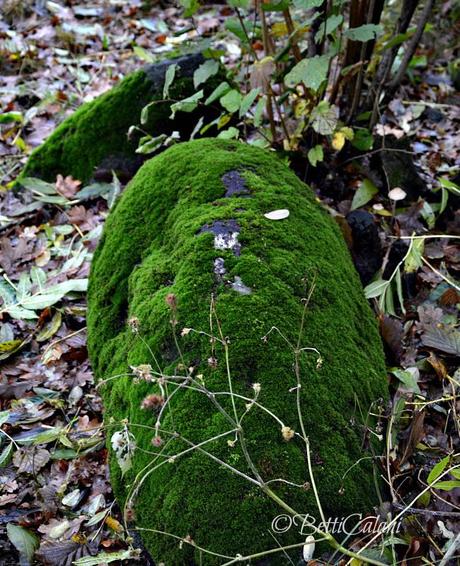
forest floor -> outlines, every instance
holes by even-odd
[[[2,110],[0,117],[0,295],[4,301],[0,309],[0,424],[3,431],[0,448],[0,565],[19,564],[18,546],[23,549],[21,561],[26,565],[27,544],[40,564],[70,566],[75,559],[103,552],[118,552],[118,558],[129,557],[129,548],[109,483],[101,404],[87,357],[84,289],[91,259],[108,211],[110,197],[82,201],[66,208],[32,197],[26,202],[10,188],[32,149],[41,143],[74,108],[112,87],[129,72],[194,38],[206,37],[220,30],[220,41],[227,41],[229,54],[236,54],[237,46],[222,30],[227,8],[214,6],[196,16],[194,29],[177,8],[143,11],[140,2],[95,1],[76,3],[36,2],[32,11],[26,2],[7,2],[10,10],[0,22],[0,102]],[[386,543],[395,547],[395,562],[412,563],[438,563],[449,548],[457,548],[460,517],[458,473],[448,474],[436,490],[426,486],[456,461],[452,457],[459,453],[460,371],[456,365],[460,351],[458,320],[460,258],[454,237],[460,235],[455,184],[442,186],[440,178],[453,179],[459,163],[458,95],[442,61],[426,62],[421,53],[420,66],[412,71],[414,79],[399,91],[387,110],[379,132],[408,139],[416,172],[427,191],[403,202],[376,194],[366,207],[377,225],[385,262],[401,275],[401,286],[378,315],[387,350],[392,398],[383,473],[389,486],[389,499],[381,507],[394,515],[406,508],[404,530]],[[339,218],[347,214],[360,183],[372,167],[371,153],[363,159],[362,171],[325,161],[332,174],[326,184],[319,174],[312,184],[323,202]],[[418,261],[404,272],[396,266],[408,249],[398,256],[392,243],[405,240],[418,251]],[[82,187],[78,180],[59,178],[56,192],[71,200]],[[46,291],[46,300],[38,293],[24,305],[21,300],[36,277]],[[365,263],[373,259],[367,256],[357,259]]]

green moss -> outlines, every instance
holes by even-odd
[[[187,138],[197,121],[197,114],[189,115],[179,114],[176,120],[169,120],[171,102],[191,95],[195,91],[192,78],[194,69],[204,60],[200,53],[149,66],[128,76],[112,89],[90,102],[84,104],[72,115],[61,123],[49,138],[32,153],[23,172],[23,176],[36,176],[53,182],[57,174],[70,175],[86,183],[91,179],[96,168],[107,159],[113,158],[123,162],[123,166],[138,168],[143,159],[135,152],[139,139],[139,134],[128,140],[127,134],[130,127],[134,125],[140,126],[141,110],[150,102],[163,100],[164,73],[169,64],[178,63],[180,67],[176,78],[169,91],[171,101],[158,103],[150,109],[148,123],[141,128],[153,136],[178,130]],[[109,162],[108,169],[116,168]]]
[[[261,383],[260,402],[278,415],[285,425],[299,431],[294,392],[288,392],[296,383],[293,352],[276,331],[265,341],[260,339],[275,325],[291,343],[296,344],[301,323],[306,283],[316,277],[316,285],[307,312],[299,345],[320,350],[324,365],[317,369],[315,353],[306,351],[300,361],[302,411],[311,446],[315,477],[326,516],[338,517],[370,510],[376,502],[372,470],[367,459],[350,469],[362,456],[363,419],[373,401],[386,396],[385,362],[377,328],[337,225],[315,201],[313,193],[273,154],[235,142],[200,140],[175,146],[142,166],[108,218],[91,270],[89,297],[89,351],[98,380],[130,372],[129,367],[147,363],[156,368],[150,349],[167,375],[173,375],[182,361],[203,376],[206,384],[212,391],[229,391],[222,347],[216,347],[217,368],[208,367],[211,348],[208,336],[191,333],[181,337],[182,327],[208,331],[211,294],[215,294],[217,315],[230,342],[230,363],[235,391],[251,398],[253,383]],[[199,545],[224,555],[248,554],[277,546],[270,532],[272,519],[284,512],[254,486],[196,450],[158,469],[144,480],[135,503],[136,525],[192,538]],[[252,408],[243,421],[250,453],[265,481],[281,477],[300,485],[309,480],[304,447],[299,439],[283,441],[279,424],[258,408]],[[184,388],[175,394],[161,426],[178,432],[196,444],[231,428],[206,396]],[[131,376],[113,378],[102,386],[106,422],[128,419],[130,423],[154,426],[156,415],[139,407],[146,394],[159,391],[154,383],[134,383]],[[199,563],[199,552],[168,537],[144,531],[141,536],[155,560],[173,565]],[[236,220],[240,227],[241,254],[213,249],[213,235],[199,230],[217,220]],[[137,449],[131,470],[123,477],[112,454],[111,477],[117,498],[123,503],[137,476],[154,457]],[[312,490],[304,490],[281,483],[272,483],[273,490],[300,513],[318,517]],[[250,474],[239,446],[229,447],[226,438],[205,445],[208,452]],[[223,174],[238,170],[251,194],[224,198]],[[154,453],[152,429],[132,426],[139,448]],[[294,528],[276,538],[283,544],[299,543],[306,538]],[[174,330],[165,297],[172,292],[176,296],[178,323]],[[288,208],[291,216],[277,222],[263,217],[267,211]],[[214,259],[223,257],[227,273],[221,283],[215,279]],[[237,275],[253,292],[240,295],[229,285]],[[163,447],[169,455],[186,448],[187,444],[178,438]],[[129,328],[127,319],[138,317],[142,339]],[[232,409],[228,396],[217,397],[231,415]],[[202,563],[221,564],[222,560],[204,555]],[[174,347],[173,330],[183,353],[183,360]],[[280,555],[269,563],[286,563]],[[238,412],[244,412],[244,402],[237,402]]]

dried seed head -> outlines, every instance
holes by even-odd
[[[256,394],[259,394],[261,390],[261,384],[259,383],[253,383],[252,387]]]
[[[139,380],[149,381],[149,382],[153,380],[152,372],[152,368],[150,364],[142,364],[138,366],[130,366],[136,378],[141,379]]]
[[[208,364],[211,368],[216,369],[218,365],[218,362],[216,358],[212,356],[209,358],[208,359]]]
[[[283,438],[285,441],[289,441],[293,438],[295,434],[294,430],[289,427],[285,426],[284,425],[281,429],[281,433]]]
[[[131,329],[133,333],[137,333],[139,332],[140,322],[138,318],[136,317],[131,317],[128,321],[128,325]]]
[[[141,404],[141,408],[144,409],[154,409],[159,407],[164,404],[164,399],[161,395],[155,394],[151,394],[147,396],[146,396],[142,402]]]
[[[125,520],[128,522],[134,521],[135,519],[135,513],[133,507],[130,505],[126,507],[125,512]]]
[[[153,437],[151,442],[153,446],[158,447],[160,447],[163,443],[163,441],[161,437],[160,436],[157,436]]]
[[[166,303],[174,312],[177,308],[177,299],[175,294],[174,293],[170,293],[166,295],[165,300]]]

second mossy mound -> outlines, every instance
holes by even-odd
[[[204,115],[211,119],[217,115],[207,108],[205,112],[201,109],[189,114],[179,113],[175,120],[170,119],[172,104],[193,94],[195,90],[193,83],[193,73],[205,60],[201,53],[194,53],[147,66],[129,75],[111,90],[78,108],[73,115],[63,121],[48,139],[32,153],[23,172],[22,177],[36,177],[53,182],[58,174],[69,175],[85,183],[92,179],[98,169],[101,180],[110,180],[112,170],[120,176],[132,177],[145,159],[135,152],[140,138],[137,132],[128,140],[128,132],[131,126],[139,126],[144,131],[154,136],[170,134],[177,129],[183,139],[188,139],[199,118]],[[163,89],[166,72],[171,65],[177,65],[174,80],[169,89],[168,100],[163,100]],[[150,107],[147,124],[140,126],[141,110],[148,104],[155,101],[155,105]],[[208,94],[217,83],[212,78],[205,89]]]
[[[297,395],[310,450],[313,472],[325,517],[338,518],[369,511],[377,501],[370,455],[364,448],[372,422],[368,415],[386,395],[385,361],[376,324],[338,227],[316,201],[313,193],[272,153],[236,142],[206,139],[177,145],[143,165],[109,216],[92,265],[89,293],[89,351],[95,373],[101,385],[111,453],[111,477],[115,494],[141,532],[144,543],[156,561],[168,564],[220,564],[230,559],[205,553],[171,535],[191,541],[200,547],[227,557],[261,552],[277,546],[302,543],[306,536],[299,519],[290,527],[286,512],[257,485],[257,476],[246,458],[245,449],[264,483],[298,513],[320,519],[309,474],[306,444],[299,435],[303,429],[297,413]],[[285,563],[282,553],[270,557],[270,564]],[[244,431],[244,446],[234,431],[241,424]],[[288,551],[295,560],[300,557],[301,547]],[[280,514],[286,518],[274,524]]]

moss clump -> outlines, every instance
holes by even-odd
[[[171,132],[177,130],[185,137],[190,134],[198,119],[199,113],[185,115],[179,112],[177,120],[170,120],[170,108],[173,101],[182,99],[194,93],[193,72],[205,60],[201,54],[192,54],[148,66],[128,76],[118,85],[89,103],[84,104],[72,115],[63,122],[44,143],[32,153],[22,176],[36,176],[53,182],[57,174],[70,175],[79,180],[86,182],[92,178],[96,167],[100,166],[104,169],[136,170],[142,163],[143,159],[136,153],[139,137],[128,140],[127,134],[130,127],[134,125],[140,126],[140,117],[142,109],[150,102],[163,100],[164,77],[168,66],[174,63],[179,64],[175,79],[169,91],[171,101],[159,103],[150,109],[148,123],[141,129],[154,135]]]
[[[153,353],[166,376],[182,373],[181,365],[194,368],[211,391],[229,391],[223,347],[218,346],[212,354],[209,337],[192,332],[181,336],[182,327],[208,331],[211,294],[223,334],[230,339],[229,358],[235,393],[252,398],[252,383],[261,384],[259,402],[275,413],[285,425],[299,432],[295,395],[294,353],[277,331],[261,339],[275,325],[292,344],[297,343],[307,285],[316,276],[316,285],[306,311],[300,345],[319,349],[324,363],[318,368],[316,353],[306,351],[300,359],[302,413],[310,440],[315,477],[326,516],[339,517],[370,510],[377,501],[368,459],[351,468],[362,456],[363,420],[372,402],[386,396],[385,366],[378,332],[348,252],[335,223],[315,201],[313,193],[273,154],[235,142],[201,140],[177,145],[143,165],[108,218],[102,240],[93,261],[89,293],[89,350],[97,380],[118,376],[102,385],[106,424],[128,419],[139,448],[135,453],[132,468],[123,477],[112,453],[111,475],[116,497],[123,503],[159,450],[170,455],[190,447],[185,441],[161,433],[164,443],[159,449],[152,446],[153,430],[134,425],[155,426],[156,412],[140,408],[147,394],[158,393],[158,386],[126,375],[132,366],[151,364],[156,369]],[[196,450],[160,467],[143,480],[134,505],[136,526],[191,537],[196,544],[228,557],[276,547],[270,532],[272,520],[283,511],[256,487]],[[249,451],[264,480],[283,478],[298,484],[311,481],[307,472],[305,448],[300,439],[283,440],[280,424],[254,406],[243,421]],[[176,393],[162,419],[162,429],[175,430],[195,445],[232,428],[206,396],[183,387]],[[142,538],[155,560],[173,565],[200,563],[200,552],[167,536],[143,530]],[[270,484],[274,491],[300,513],[319,517],[312,492],[279,482]],[[205,445],[207,452],[251,475],[239,445],[228,446],[231,435]],[[275,535],[281,544],[301,543],[306,537],[294,525],[287,533]],[[264,212],[287,208],[291,216],[281,221],[266,219]],[[217,396],[227,412],[233,414],[228,395]],[[226,560],[203,554],[203,563],[220,564]],[[177,303],[177,325],[171,325],[173,313],[167,303]],[[139,320],[139,334],[133,332],[128,323],[133,316]],[[282,555],[274,556],[270,564],[285,563]],[[244,401],[236,401],[238,413],[244,412]],[[183,357],[175,349],[174,332]]]

